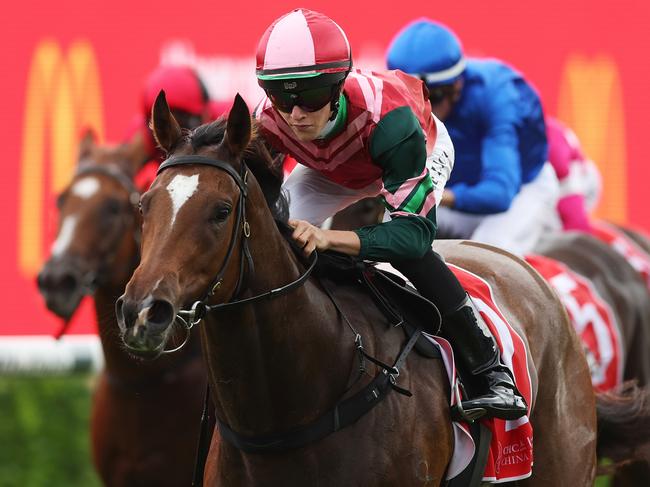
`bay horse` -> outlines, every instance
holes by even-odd
[[[639,275],[618,252],[598,239],[588,234],[576,232],[566,232],[551,235],[541,240],[535,249],[535,253],[550,257],[567,265],[573,271],[586,278],[593,284],[601,298],[605,300],[612,310],[621,329],[625,362],[623,380],[635,380],[641,387],[650,384],[650,322],[650,299],[647,288]]]
[[[538,243],[535,252],[562,262],[594,284],[600,296],[608,304],[621,327],[624,361],[623,379],[627,384],[618,401],[625,402],[638,412],[647,407],[647,389],[650,377],[650,298],[643,279],[616,250],[591,235],[574,232],[551,234]],[[616,468],[613,485],[617,487],[629,487],[641,485],[650,477],[650,443],[649,438],[635,433],[634,428],[613,423],[607,427],[618,432],[619,438],[615,443],[603,433],[599,438],[599,450],[602,456],[606,455],[621,462]],[[379,198],[366,198],[334,215],[330,224],[331,229],[350,230],[381,221],[385,209]],[[618,227],[644,249],[650,249],[650,243],[642,233]],[[631,387],[631,382],[644,388]]]
[[[640,230],[630,227],[625,226],[617,225],[619,229],[625,233],[629,237],[640,247],[648,254],[650,255],[650,236],[644,232]]]
[[[335,295],[342,307],[355,309],[346,323],[321,281],[308,274],[309,267],[297,256],[277,219],[286,219],[286,209],[280,189],[281,179],[273,182],[270,156],[252,130],[248,106],[237,96],[226,123],[216,122],[187,133],[179,129],[161,92],[153,108],[153,130],[159,144],[170,157],[141,202],[143,217],[142,260],[115,306],[125,346],[138,355],[151,356],[163,349],[174,329],[184,326],[177,316],[200,328],[204,353],[208,366],[208,383],[220,426],[215,430],[204,474],[204,486],[231,486],[395,486],[442,485],[453,448],[447,380],[441,364],[410,353],[396,384],[414,391],[413,398],[393,393],[355,422],[320,440],[269,454],[245,451],[218,437],[230,431],[246,437],[264,435],[282,443],[287,433],[321,418],[343,396],[348,397],[371,381],[367,374],[347,390],[357,371],[356,337],[348,325],[354,327],[368,353],[385,361],[400,354],[404,340],[401,329],[391,327],[368,295],[352,282],[338,284]],[[438,247],[447,259],[488,280],[506,317],[528,344],[537,375],[541,378],[531,419],[535,429],[535,466],[534,475],[520,484],[534,486],[592,486],[596,468],[596,406],[586,361],[560,302],[547,284],[525,262],[496,248],[470,242],[444,242]],[[263,450],[275,445],[256,442],[253,446]],[[252,444],[245,441],[239,445],[248,450]]]
[[[650,298],[645,282],[641,277],[615,249],[589,234],[574,232],[566,232],[549,236],[538,243],[535,252],[557,260],[567,265],[570,269],[589,280],[612,310],[620,327],[623,344],[623,357],[625,361],[623,372],[623,381],[634,381],[641,386],[647,386],[650,382]],[[612,484],[617,487],[633,487],[645,484],[650,476],[650,437],[643,442],[635,435],[630,435],[629,440],[632,444],[617,451],[608,451],[611,456],[625,457],[627,451],[634,450],[639,460],[622,465],[616,472]]]
[[[58,198],[60,225],[51,255],[38,276],[39,289],[51,311],[68,320],[85,294],[93,295],[100,339],[105,359],[105,368],[99,375],[92,400],[91,431],[93,462],[104,485],[111,487],[170,486],[190,485],[198,437],[206,376],[197,339],[192,340],[185,349],[152,362],[141,363],[124,350],[114,312],[114,305],[139,261],[140,216],[137,207],[140,195],[132,180],[143,158],[135,145],[128,144],[112,147],[96,146],[92,133],[88,132],[81,140],[77,171],[70,183]]]

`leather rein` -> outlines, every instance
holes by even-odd
[[[299,278],[283,286],[249,297],[216,304],[208,304],[209,300],[221,286],[224,276],[234,252],[236,243],[240,239],[241,245],[238,282],[233,296],[237,296],[241,292],[245,279],[245,270],[247,264],[249,273],[254,273],[254,263],[248,244],[251,233],[250,225],[246,217],[246,199],[248,195],[247,182],[249,171],[245,163],[241,161],[241,170],[240,174],[228,162],[200,155],[187,155],[185,156],[173,156],[165,160],[158,169],[157,176],[167,168],[188,165],[200,165],[209,166],[225,172],[229,175],[239,188],[240,196],[237,206],[233,233],[222,266],[208,287],[208,290],[202,299],[195,302],[190,309],[183,309],[178,312],[176,317],[187,330],[186,338],[179,346],[171,350],[166,350],[162,353],[170,353],[178,350],[187,342],[191,328],[200,323],[208,313],[246,304],[251,304],[264,299],[270,299],[287,293],[304,284],[316,266],[317,260],[316,252],[312,253],[310,265]]]
[[[212,412],[209,396],[207,395],[202,421],[202,426],[193,485],[202,485],[203,471],[209,450],[212,420],[217,423],[222,438],[235,447],[247,453],[276,453],[310,444],[354,423],[379,403],[393,390],[406,396],[411,396],[411,392],[398,386],[397,381],[401,369],[420,335],[421,329],[417,329],[409,338],[392,365],[387,364],[369,355],[363,347],[361,336],[352,325],[342,311],[328,286],[321,282],[323,288],[355,337],[354,343],[359,360],[358,376],[333,407],[310,423],[284,432],[250,436],[244,435],[233,430]],[[187,337],[191,328],[201,322],[208,313],[279,296],[305,283],[315,267],[318,253],[313,252],[309,266],[299,278],[285,285],[254,296],[218,304],[207,304],[209,300],[220,286],[238,239],[241,243],[240,269],[236,292],[232,295],[236,297],[243,285],[245,261],[249,261],[249,272],[254,264],[247,242],[251,234],[250,225],[246,217],[246,205],[248,169],[242,161],[240,174],[227,162],[199,155],[182,156],[173,156],[163,162],[158,170],[158,174],[171,167],[186,165],[206,165],[226,172],[239,187],[240,193],[234,229],[223,264],[211,283],[205,296],[193,304],[189,310],[180,310],[176,317],[187,327]],[[366,372],[365,358],[376,365],[379,370],[370,382],[348,397],[348,393],[361,379]],[[169,353],[185,345],[186,339],[178,348],[164,352]]]

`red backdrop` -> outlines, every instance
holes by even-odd
[[[239,89],[251,103],[255,96],[252,57],[258,36],[274,18],[298,5],[284,0],[269,2],[224,2],[187,0],[181,3],[144,1],[83,2],[79,0],[48,2],[25,0],[4,5],[0,35],[0,56],[5,66],[0,82],[4,96],[0,115],[4,168],[0,193],[3,230],[0,251],[2,311],[0,334],[52,333],[59,324],[45,312],[34,285],[35,271],[48,253],[56,218],[52,205],[55,195],[72,173],[77,133],[82,125],[91,125],[108,141],[119,141],[139,103],[139,88],[145,75],[159,62],[193,62],[206,78],[213,97],[228,98]],[[648,86],[650,64],[645,60],[649,37],[650,3],[639,1],[613,3],[590,0],[527,2],[516,0],[456,2],[403,2],[401,10],[381,2],[312,1],[304,5],[332,16],[347,32],[359,63],[378,65],[390,39],[406,22],[422,15],[438,19],[455,29],[469,54],[487,55],[506,60],[524,72],[541,92],[546,110],[571,124],[604,174],[605,192],[598,213],[602,216],[650,230],[650,214],[644,200],[650,155],[650,138],[643,132],[650,101]],[[76,332],[92,330],[88,305],[73,326]]]

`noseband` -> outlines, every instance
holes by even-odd
[[[327,287],[323,286],[336,308],[355,335],[355,348],[360,361],[357,379],[344,393],[334,407],[310,423],[279,434],[245,436],[233,430],[225,423],[215,417],[222,437],[235,447],[248,453],[278,452],[307,445],[355,422],[384,398],[392,390],[410,397],[411,392],[396,385],[399,371],[421,333],[419,328],[412,334],[392,366],[376,359],[365,352],[360,335],[343,314]],[[187,342],[191,328],[202,320],[208,312],[244,304],[250,304],[259,300],[281,295],[303,284],[307,279],[316,265],[317,255],[315,251],[311,254],[312,260],[308,268],[299,278],[284,286],[250,297],[219,304],[209,305],[207,301],[219,287],[232,254],[240,226],[242,246],[239,280],[235,297],[242,284],[245,253],[250,258],[248,242],[251,232],[245,214],[248,170],[245,164],[241,163],[241,173],[237,173],[229,163],[203,156],[191,155],[172,157],[163,162],[157,174],[170,167],[190,164],[207,165],[223,171],[230,175],[240,189],[240,194],[235,225],[224,262],[203,299],[194,303],[190,310],[180,310],[175,318],[183,323],[187,331],[185,341],[173,350],[165,350],[161,353],[170,353],[179,349]],[[206,396],[201,435],[193,485],[201,485],[202,474],[207,455],[209,427],[208,396]],[[381,368],[374,379],[350,397],[342,399],[365,374],[365,358]]]
[[[239,188],[240,194],[233,231],[222,266],[210,284],[204,297],[193,304],[189,310],[180,310],[176,316],[186,329],[187,333],[183,342],[175,348],[170,350],[165,350],[161,353],[172,353],[183,347],[188,340],[191,328],[200,323],[209,312],[255,302],[267,298],[271,298],[284,294],[301,285],[305,282],[315,267],[317,260],[317,252],[312,252],[312,259],[308,268],[299,278],[281,287],[250,297],[212,305],[208,304],[208,300],[214,295],[221,285],[230,260],[233,254],[238,235],[241,227],[241,246],[239,270],[237,285],[233,296],[237,296],[243,287],[245,268],[245,260],[248,264],[249,273],[253,273],[254,265],[248,242],[251,232],[250,225],[246,217],[247,182],[249,171],[245,163],[241,161],[241,170],[239,174],[228,162],[200,155],[187,155],[183,156],[173,156],[164,161],[157,170],[157,175],[171,167],[187,165],[200,165],[209,166],[225,172],[229,175]]]

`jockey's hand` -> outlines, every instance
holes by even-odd
[[[314,250],[324,251],[330,249],[351,255],[358,255],[360,248],[360,243],[359,238],[355,232],[349,231],[325,230],[313,225],[306,221],[302,220],[294,220],[290,219],[288,222],[289,226],[294,229],[292,237],[302,248],[305,255],[308,256],[312,254]]]
[[[294,230],[292,237],[302,249],[304,254],[308,257],[315,249],[320,251],[329,249],[329,242],[324,230],[303,220],[289,220],[289,224]]]
[[[448,189],[444,189],[440,204],[441,206],[446,207],[453,208],[455,204],[455,196],[452,190]]]

